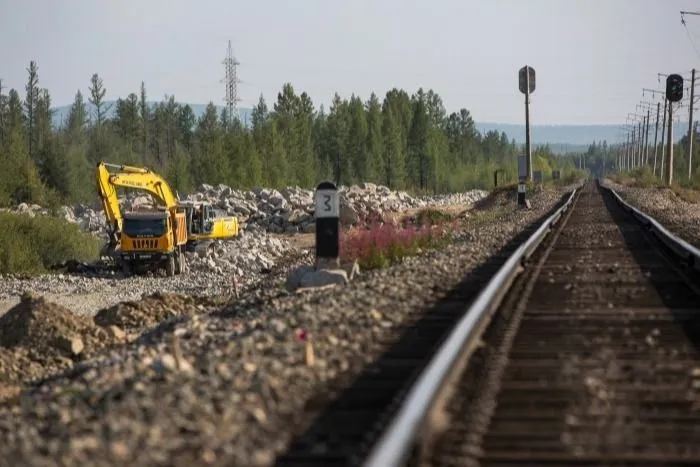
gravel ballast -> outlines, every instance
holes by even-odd
[[[469,215],[460,241],[440,251],[429,252],[384,270],[366,272],[343,288],[291,294],[284,290],[281,276],[271,276],[264,285],[254,286],[231,304],[207,314],[194,302],[181,301],[179,315],[100,357],[79,363],[69,372],[49,379],[14,403],[0,410],[0,465],[271,465],[307,418],[299,415],[307,402],[325,387],[338,390],[386,347],[386,340],[396,325],[440,299],[470,271],[504,246],[517,233],[551,209],[561,198],[563,191],[546,189],[531,196],[532,210],[518,210],[513,199],[501,193],[486,213]],[[138,313],[118,321],[113,312],[98,314],[106,322],[135,327],[152,324]],[[151,308],[162,308],[154,298]]]
[[[648,188],[624,186],[605,178],[602,183],[616,191],[624,200],[659,222],[672,233],[685,240],[694,246],[700,248],[700,204],[686,201],[669,188]]]

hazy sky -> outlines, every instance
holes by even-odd
[[[519,123],[524,120],[523,97],[517,90],[517,69],[528,63],[537,71],[537,89],[531,99],[533,124],[621,123],[640,100],[642,87],[662,88],[656,73],[683,73],[700,64],[700,16],[686,16],[690,37],[680,22],[680,10],[700,10],[700,0],[302,0],[203,0],[195,1],[171,0],[1,0],[4,14],[0,15],[0,75],[5,85],[23,90],[30,59],[38,61],[40,85],[50,90],[55,105],[70,104],[77,89],[87,93],[90,76],[96,72],[103,77],[109,100],[138,91],[141,80],[145,81],[150,100],[172,94],[183,102],[224,104],[223,65],[228,39],[232,42],[239,66],[241,106],[250,107],[262,92],[270,107],[283,83],[290,81],[298,92],[307,91],[316,105],[329,103],[335,91],[347,98],[354,92],[366,99],[373,90],[380,96],[394,86],[413,92],[420,86],[440,93],[449,112],[466,106],[477,121]]]

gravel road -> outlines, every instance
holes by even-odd
[[[668,188],[647,188],[629,187],[618,184],[608,179],[604,179],[602,183],[612,188],[627,202],[654,218],[671,232],[695,246],[700,248],[700,205],[686,201]]]
[[[42,275],[31,279],[12,277],[2,277],[0,284],[0,316],[19,302],[24,291],[32,291],[44,295],[48,300],[66,306],[79,315],[92,316],[100,309],[125,301],[136,300],[156,292],[169,292],[205,296],[215,296],[228,293],[232,290],[234,278],[238,287],[243,290],[259,281],[274,265],[283,259],[296,258],[305,250],[279,236],[262,233],[245,233],[234,240],[220,242],[209,257],[201,257],[188,253],[190,269],[186,275],[169,277],[136,276],[124,277],[119,273],[111,271],[101,271],[92,277],[84,274],[54,274]]]
[[[75,364],[73,369],[46,380],[17,398],[19,377],[9,378],[0,360],[0,401],[4,392],[5,405],[0,410],[0,465],[136,465],[270,465],[295,434],[303,430],[308,417],[301,414],[311,398],[331,397],[386,347],[388,335],[401,321],[433,304],[474,268],[505,245],[517,232],[552,208],[561,197],[562,190],[544,189],[531,197],[532,210],[518,211],[513,200],[499,195],[485,212],[470,215],[464,222],[462,240],[440,251],[431,251],[385,270],[366,272],[344,288],[291,294],[281,287],[283,275],[273,273],[228,306],[183,296],[154,297],[139,309],[139,313],[177,309],[170,320],[134,338],[144,321],[125,319],[132,308],[114,311],[108,318],[125,333],[103,336],[104,345],[116,345],[107,352]],[[11,351],[23,352],[52,329],[31,332],[33,324],[26,314],[13,319],[28,330]],[[48,322],[52,312],[38,312],[43,305],[35,299],[26,299],[27,308],[34,307],[35,322]],[[102,335],[84,321],[71,327],[73,333],[82,332],[88,346],[92,335]],[[132,279],[134,295],[142,279]],[[164,299],[173,302],[167,306],[159,305]]]

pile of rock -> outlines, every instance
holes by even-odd
[[[314,209],[313,190],[296,187],[289,187],[279,190],[259,187],[249,191],[237,190],[225,185],[214,186],[202,184],[195,193],[185,196],[184,200],[208,201],[223,213],[238,217],[242,230],[253,232],[287,233],[309,233],[314,231]],[[403,191],[393,191],[385,186],[366,183],[339,188],[341,222],[345,225],[354,225],[366,219],[385,219],[387,215],[409,209],[439,205],[458,204],[470,205],[486,196],[488,192],[481,190],[473,190],[462,193],[436,196],[414,197]],[[106,222],[104,214],[98,205],[80,204],[60,207],[57,215],[70,222],[76,223],[84,230],[99,235],[106,235]],[[119,199],[124,211],[148,209],[153,207],[153,201],[149,195],[131,193]],[[11,210],[32,215],[40,214],[49,215],[50,211],[40,206],[23,203]]]
[[[266,231],[276,233],[314,232],[314,209],[313,190],[296,187],[288,187],[280,191],[273,189],[257,188],[251,191],[236,190],[224,185],[202,185],[195,194],[189,195],[187,199],[201,201],[207,200],[228,214],[237,216],[245,229],[252,231]],[[365,183],[360,186],[354,185],[349,187],[343,186],[339,187],[340,211],[341,222],[345,225],[355,225],[363,220],[372,218],[383,219],[389,214],[413,208],[421,208],[433,205],[460,204],[471,204],[486,196],[488,192],[481,190],[474,190],[464,193],[416,198],[403,191],[393,191],[387,187],[369,183]]]
[[[190,269],[193,273],[204,272],[213,272],[217,274],[235,275],[237,277],[243,277],[252,273],[257,274],[271,269],[279,259],[287,254],[292,248],[289,242],[263,234],[251,235],[253,234],[245,232],[232,241],[217,241],[213,248],[204,253],[187,253]]]
[[[422,199],[429,205],[434,206],[457,205],[471,205],[488,196],[489,191],[475,189],[465,192],[431,196]]]
[[[122,330],[114,326],[98,326],[89,318],[77,315],[67,308],[47,301],[41,296],[27,291],[22,297],[20,302],[0,317],[0,383],[25,381],[41,376],[48,371],[57,371],[71,366],[73,360],[94,355],[102,349],[125,341],[127,337]]]

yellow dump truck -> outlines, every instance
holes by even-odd
[[[184,252],[187,241],[187,230],[185,213],[180,211],[173,214],[165,210],[156,211],[127,213],[123,215],[122,227],[119,246],[119,257],[123,272],[127,274],[141,270],[163,268],[168,276],[185,273],[187,268],[186,259]]]
[[[196,249],[198,245],[205,245],[212,240],[232,238],[238,235],[239,227],[237,217],[217,217],[213,207],[207,203],[181,203],[163,178],[146,168],[117,165],[99,162],[96,173],[98,190],[109,227],[110,240],[103,253],[115,257],[125,273],[144,269],[164,268],[167,275],[181,274],[187,270],[185,249]],[[116,187],[132,188],[146,191],[155,197],[162,205],[157,209],[144,212],[121,213]],[[113,174],[108,168],[117,169]]]

